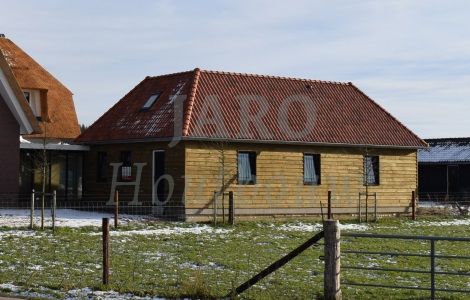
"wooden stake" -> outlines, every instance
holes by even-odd
[[[325,261],[324,278],[324,300],[338,300],[342,299],[342,293],[340,287],[340,234],[339,221],[331,220],[327,220],[323,222],[324,232],[324,257]]]
[[[103,284],[105,285],[109,285],[110,267],[109,246],[109,218],[103,218],[102,221],[103,243]]]
[[[328,214],[327,219],[330,220],[332,219],[332,215],[331,200],[331,191],[328,191],[328,212],[327,212]]]

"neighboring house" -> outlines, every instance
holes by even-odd
[[[431,148],[419,150],[418,155],[419,185],[419,195],[421,201],[431,200],[435,201],[456,200],[466,198],[470,195],[470,138],[444,138],[440,139],[426,139]]]
[[[40,127],[40,131],[23,132],[20,145],[21,150],[20,163],[16,163],[16,167],[20,170],[20,176],[16,176],[14,180],[19,181],[20,199],[26,200],[30,199],[31,189],[42,191],[41,166],[46,166],[46,192],[57,191],[59,200],[81,197],[83,151],[88,147],[69,145],[80,133],[80,129],[71,92],[33,59],[4,35],[0,35],[0,51],[5,59],[11,73],[22,91],[22,99],[29,104],[29,108]],[[16,133],[15,144],[20,143],[20,136]],[[16,185],[18,191],[18,183]]]
[[[39,125],[4,57],[0,51],[0,154],[0,164],[1,168],[0,175],[0,202],[10,201],[18,197],[19,181],[20,144],[19,139],[20,134],[25,134],[42,133]]]
[[[427,147],[427,144],[351,83],[342,83],[246,74],[195,70],[186,72],[145,78],[83,133],[75,142],[91,145],[86,157],[87,168],[84,175],[87,194],[107,195],[106,201],[111,206],[114,202],[114,191],[119,190],[120,207],[137,208],[151,205],[155,214],[181,218],[209,218],[212,214],[214,191],[221,194],[233,191],[237,216],[309,215],[320,214],[322,205],[326,208],[328,191],[332,192],[333,213],[358,213],[359,192],[377,193],[379,213],[410,213],[411,194],[417,189],[417,149]],[[375,205],[371,199],[368,206]]]

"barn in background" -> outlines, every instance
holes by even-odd
[[[442,138],[440,139],[426,139],[430,147],[426,149],[420,149],[418,153],[419,187],[419,195],[421,201],[449,201],[466,201],[470,194],[470,138]]]

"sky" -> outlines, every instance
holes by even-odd
[[[470,137],[470,0],[397,0],[389,1],[367,0],[291,0],[287,1],[269,0],[173,0],[83,0],[77,1],[55,0],[2,0],[0,8],[0,32],[20,47],[73,92],[79,123],[89,126],[146,77],[199,69],[345,82],[351,82],[421,138]]]

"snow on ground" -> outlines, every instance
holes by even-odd
[[[414,225],[417,226],[430,226],[439,227],[446,226],[461,225],[466,226],[470,225],[470,219],[458,219],[454,220],[438,221],[420,222]]]
[[[110,218],[110,224],[114,224],[114,216],[108,213],[87,212],[69,209],[58,209],[56,213],[56,226],[61,227],[84,227],[88,226],[95,227],[102,227],[102,218]],[[122,232],[113,232],[110,234],[121,235],[146,234],[178,234],[191,233],[195,234],[212,233],[217,233],[222,234],[231,232],[231,229],[212,228],[211,226],[198,224],[190,227],[179,226],[156,229],[144,230],[134,230]],[[0,226],[13,227],[28,227],[30,224],[30,210],[12,209],[0,209]],[[310,232],[321,231],[322,227],[321,223],[315,224],[308,224],[300,222],[298,223],[281,225],[280,230],[286,231],[305,231]],[[119,217],[119,225],[126,225],[133,222],[139,222],[148,218],[148,216],[132,215],[127,215],[121,214]],[[341,230],[367,230],[370,226],[359,224],[341,224]],[[41,222],[41,210],[36,210],[34,214],[34,222],[35,226],[40,226]],[[45,226],[52,226],[52,221],[50,210],[45,210]]]
[[[293,231],[314,232],[319,232],[323,230],[323,226],[321,223],[315,224],[307,224],[300,222],[301,223],[291,224],[285,224],[281,225],[279,229],[281,230],[288,231]],[[371,227],[369,225],[359,224],[340,224],[340,229],[343,230],[352,230],[365,231]]]
[[[93,300],[91,299],[101,300],[122,299],[145,300],[165,300],[164,298],[156,297],[140,297],[135,295],[129,294],[122,294],[115,291],[95,291],[89,288],[84,288],[82,289],[77,289],[68,291],[64,297],[64,299],[69,300],[79,300],[86,299]],[[54,292],[54,291],[44,287],[39,288],[39,291],[25,290],[22,288],[10,283],[0,284],[0,289],[10,291],[16,295],[23,298],[25,297],[30,298],[47,298],[56,299],[44,293],[49,291]],[[1,295],[0,299],[2,299]]]
[[[56,218],[55,222],[57,227],[102,227],[102,218],[109,218],[110,225],[114,224],[114,216],[108,213],[88,212],[66,209],[58,209],[56,213]],[[156,229],[144,229],[124,231],[112,231],[110,235],[133,235],[137,234],[144,235],[170,235],[190,233],[195,234],[211,233],[222,234],[231,232],[231,229],[213,228],[208,225],[193,224],[189,227],[185,226],[166,226]],[[0,209],[0,226],[17,228],[30,226],[30,210],[12,209]],[[129,215],[121,214],[119,217],[119,225],[127,225],[131,223],[138,223],[149,219],[149,216],[135,215]],[[44,225],[47,227],[52,226],[51,212],[48,209],[45,213],[45,218]],[[34,217],[34,226],[41,226],[41,211],[36,210]],[[28,234],[26,231],[24,234]]]
[[[58,209],[56,213],[56,219],[55,221],[57,226],[70,227],[101,226],[102,224],[102,218],[110,218],[110,224],[114,220],[113,215],[107,213],[87,212],[69,209]],[[17,227],[24,227],[30,225],[30,217],[31,211],[24,209],[0,209],[0,226]],[[141,216],[127,215],[120,215],[119,220],[121,225],[127,224],[133,221],[140,220],[145,217]],[[52,224],[51,211],[46,209],[44,214],[45,218],[44,222],[45,226],[51,226]],[[34,215],[34,222],[35,226],[39,226],[41,223],[41,210],[35,210]]]

